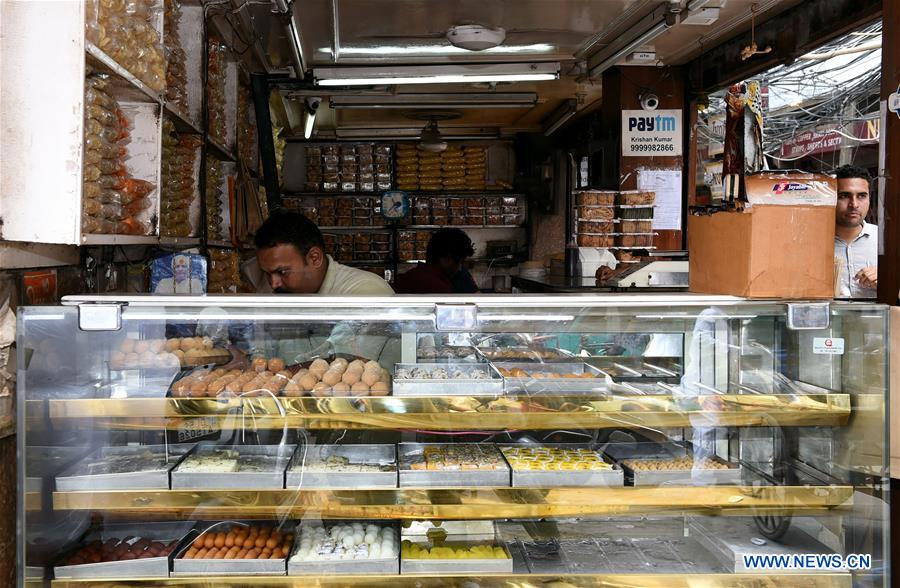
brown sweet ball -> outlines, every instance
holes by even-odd
[[[380,371],[366,370],[362,377],[362,382],[370,387],[376,383],[380,381],[381,377]]]
[[[302,368],[295,373],[291,379],[294,381],[298,381],[299,383],[300,378],[310,373],[310,371],[306,368]]]
[[[371,360],[364,364],[364,368],[366,371],[370,370],[377,371],[381,369],[380,365],[377,361]]]
[[[155,339],[149,341],[149,350],[155,353],[159,353],[164,350],[165,346],[165,339]]]
[[[181,350],[186,352],[196,347],[194,339],[189,337],[185,337],[180,339],[179,345]]]
[[[179,349],[175,349],[177,350],[172,351],[172,355],[178,358],[179,362],[183,361],[185,357],[185,352]]]
[[[163,352],[155,356],[156,358],[155,367],[166,368],[176,368],[180,367],[180,360],[176,356],[171,353]]]
[[[346,370],[348,363],[347,359],[341,358],[337,358],[331,362],[330,367],[338,369],[342,371]]]
[[[352,386],[356,384],[360,381],[360,374],[355,371],[348,368],[348,370],[342,375],[341,380],[346,383]]]
[[[338,382],[342,381],[342,375],[341,373],[331,369],[330,369],[324,373],[322,377],[322,382],[328,386],[332,386]]]
[[[309,367],[310,372],[317,371],[322,371],[323,373],[328,370],[330,366],[329,366],[328,362],[320,358],[313,361]]]
[[[348,370],[352,369],[355,370],[363,370],[366,364],[362,360],[356,359],[349,363],[347,367]]]
[[[284,370],[285,366],[284,361],[280,358],[275,357],[268,360],[267,367],[268,371],[274,372],[278,372]]]
[[[135,342],[133,351],[136,353],[141,354],[147,351],[149,351],[150,347],[150,341],[145,340],[141,340]]]
[[[384,382],[377,382],[371,386],[371,395],[376,396],[386,396],[388,393],[388,385]]]
[[[209,350],[214,348],[214,343],[212,339],[208,337],[203,337],[201,340],[201,347],[206,350]]]
[[[390,373],[386,370],[382,370],[381,374],[380,381],[386,384],[387,385],[389,385],[391,380],[390,375]]]
[[[306,375],[301,377],[297,383],[302,390],[308,391],[313,389],[319,382],[317,378],[311,374]]]
[[[253,371],[262,372],[266,370],[267,366],[267,361],[263,358],[258,357],[253,359],[251,364]]]
[[[127,338],[121,342],[120,346],[120,350],[124,353],[130,353],[134,351],[135,342],[133,339]]]
[[[332,391],[331,387],[321,382],[313,387],[312,391],[312,395],[318,397],[323,397],[330,396]]]
[[[125,366],[125,362],[126,354],[121,351],[116,351],[111,353],[110,357],[109,364],[110,369],[121,369]]]
[[[348,396],[350,393],[351,386],[343,382],[339,382],[332,387],[332,392],[333,396]]]
[[[177,338],[173,338],[165,340],[165,345],[164,347],[166,351],[173,352],[176,350],[180,349],[180,340]]]
[[[289,397],[298,397],[302,395],[302,391],[300,385],[296,382],[291,381],[287,383],[287,384],[282,391],[283,395]]]
[[[370,391],[370,387],[362,382],[358,382],[351,387],[351,391],[354,396],[367,396]]]

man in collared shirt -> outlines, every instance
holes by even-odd
[[[370,272],[340,264],[325,252],[324,240],[317,226],[305,216],[296,212],[280,211],[271,215],[258,230],[255,237],[256,253],[256,268],[244,268],[259,293],[294,294],[390,296],[394,294],[390,285],[383,279]],[[399,352],[399,343],[387,335],[387,327],[381,323],[362,327],[356,323],[342,322],[336,313],[336,324],[325,332],[321,329],[298,329],[296,324],[274,322],[264,326],[254,338],[256,343],[254,351],[269,357],[281,357],[289,364],[315,357],[335,354],[356,356],[371,359],[393,359]]]
[[[858,167],[846,165],[835,170],[837,181],[838,197],[836,211],[835,244],[835,265],[841,269],[837,296],[841,298],[875,298],[877,293],[877,275],[878,235],[877,226],[864,222],[870,206],[870,176],[866,170]]]

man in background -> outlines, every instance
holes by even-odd
[[[457,228],[444,228],[438,230],[432,235],[427,247],[425,263],[421,263],[412,269],[397,277],[396,292],[404,294],[431,294],[476,293],[478,289],[471,275],[464,267],[465,260],[474,255],[474,248],[471,240],[465,232]]]
[[[864,168],[846,165],[835,170],[838,195],[836,210],[836,218],[834,252],[836,268],[840,268],[839,285],[835,297],[844,298],[875,298],[877,294],[878,229],[876,225],[864,222],[870,207],[870,176]]]

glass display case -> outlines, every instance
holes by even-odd
[[[857,303],[795,303],[677,295],[431,297],[71,297],[57,307],[20,307],[18,329],[19,583],[38,586],[497,586],[888,586],[886,449],[887,307]]]

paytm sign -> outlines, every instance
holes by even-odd
[[[624,110],[622,114],[622,146],[623,156],[682,156],[682,138],[683,134],[682,119],[682,112],[678,110],[660,110],[656,111],[636,110]]]

